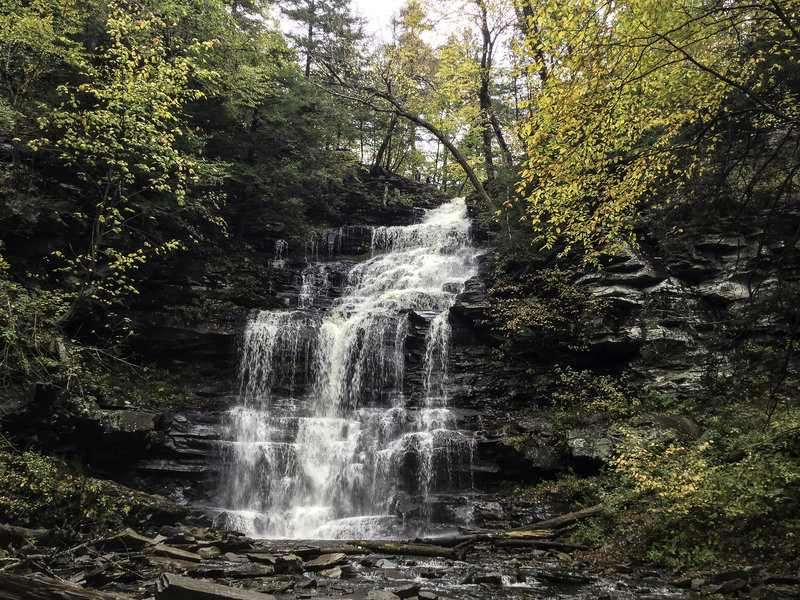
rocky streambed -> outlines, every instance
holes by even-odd
[[[461,534],[430,539],[369,541],[365,540],[336,541],[254,540],[238,533],[197,526],[178,524],[156,528],[140,527],[100,538],[68,541],[52,531],[2,526],[0,532],[0,600],[20,600],[52,598],[82,599],[243,600],[346,598],[376,600],[416,599],[423,600],[508,598],[589,599],[634,598],[657,599],[731,595],[735,597],[776,598],[800,596],[800,578],[767,574],[757,567],[714,573],[696,573],[656,570],[651,566],[610,562],[597,552],[562,540],[563,529],[528,528],[523,530]],[[560,523],[574,523],[570,517]]]

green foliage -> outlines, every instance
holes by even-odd
[[[70,68],[82,55],[80,44],[71,37],[79,31],[86,17],[80,9],[80,2],[76,0],[35,0],[28,2],[8,0],[0,8],[0,62],[4,66],[0,71],[0,134],[11,139],[12,150],[12,164],[16,172],[20,170],[20,154],[24,144],[36,130],[30,126],[33,117],[39,109],[34,98],[49,94],[50,80],[59,69]]]
[[[197,380],[198,376],[190,370],[183,373],[178,373],[153,366],[140,366],[118,360],[107,359],[103,362],[96,361],[84,378],[83,389],[89,399],[103,404],[110,403],[116,406],[123,405],[141,408],[177,408],[191,405],[192,401],[184,391],[190,383]]]
[[[543,268],[531,274],[517,274],[513,278],[507,276],[501,262],[494,274],[495,283],[489,291],[493,298],[492,316],[499,321],[501,330],[510,333],[521,333],[530,328],[534,328],[549,336],[566,335],[579,340],[600,317],[604,308],[603,302],[594,298],[588,288],[573,284],[574,272],[560,267]]]
[[[61,317],[68,309],[73,296],[64,293],[26,288],[9,280],[0,271],[0,386],[15,383],[68,386],[70,380],[80,372],[80,361],[71,343],[65,339],[59,325]]]
[[[110,3],[104,25],[105,39],[90,58],[79,59],[80,80],[60,85],[57,89],[62,103],[53,111],[39,118],[39,123],[64,165],[71,167],[96,195],[95,201],[71,215],[89,233],[84,252],[55,252],[52,256],[63,264],[56,269],[79,280],[75,304],[107,301],[123,293],[135,293],[129,274],[145,262],[147,256],[180,249],[181,243],[174,239],[155,244],[148,241],[132,242],[131,235],[138,230],[130,226],[169,211],[180,210],[188,204],[212,220],[219,219],[203,202],[203,195],[186,196],[189,189],[220,176],[218,166],[205,161],[190,141],[191,133],[181,112],[187,101],[201,99],[204,93],[191,84],[192,80],[214,76],[198,65],[198,57],[214,48],[214,40],[171,46],[163,39],[166,20],[134,4]],[[47,137],[30,143],[35,150],[52,145]]]
[[[665,439],[648,441],[635,431],[629,431],[626,443],[612,464],[619,479],[618,504],[636,516],[637,542],[655,558],[669,562],[688,560],[699,562],[712,560],[723,554],[753,553],[764,557],[775,551],[775,540],[787,540],[787,551],[796,545],[796,537],[800,532],[800,420],[794,414],[772,421],[766,431],[729,436],[724,442],[742,447],[744,457],[736,462],[725,456],[711,438],[688,443]]]
[[[796,191],[789,185],[797,171],[797,143],[785,136],[798,125],[798,93],[796,73],[800,42],[791,20],[797,16],[797,3],[752,2],[710,5],[702,2],[665,3],[654,0],[631,0],[613,4],[595,0],[545,1],[528,10],[527,35],[520,49],[521,66],[534,94],[518,127],[527,155],[518,192],[528,208],[523,218],[546,249],[560,244],[563,255],[574,250],[595,265],[602,254],[635,242],[635,220],[642,212],[681,200],[691,200],[718,209],[764,202],[770,207],[781,201],[797,201]],[[719,202],[708,202],[716,194]]]
[[[596,375],[588,370],[576,371],[569,367],[556,367],[554,371],[555,383],[550,395],[552,401],[561,414],[566,414],[570,424],[585,424],[603,420],[617,420],[632,417],[640,408],[640,401],[628,393],[618,379],[605,375]]]
[[[0,452],[0,517],[3,521],[46,527],[70,525],[76,529],[113,527],[119,525],[130,512],[132,502],[141,495],[107,482],[73,473],[64,462],[32,452],[17,453],[8,447],[1,447]]]

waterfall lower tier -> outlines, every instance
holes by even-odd
[[[220,442],[223,478],[218,495],[226,525],[260,538],[375,538],[428,533],[463,519],[468,510],[452,510],[452,504],[465,504],[471,488],[472,439],[455,430],[455,419],[447,404],[447,368],[450,337],[449,310],[467,279],[475,275],[478,252],[470,243],[464,200],[458,199],[428,212],[422,222],[412,226],[376,228],[372,236],[373,257],[360,263],[312,262],[302,274],[302,289],[294,310],[261,312],[250,321],[243,336],[239,405],[228,414],[226,439]],[[414,332],[425,331],[424,348],[413,349],[410,341],[412,318]],[[344,289],[334,294],[331,281],[346,280]],[[450,510],[442,510],[444,497],[449,498]]]

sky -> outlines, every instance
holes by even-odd
[[[387,39],[391,18],[397,12],[405,0],[352,0],[352,5],[356,13],[359,14],[367,19],[366,29],[368,33],[373,33]]]

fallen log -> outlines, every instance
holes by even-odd
[[[249,590],[222,585],[205,580],[188,578],[169,573],[165,573],[159,578],[155,595],[156,600],[275,600],[274,596]]]
[[[527,532],[535,530],[550,529],[559,529],[569,525],[579,520],[600,514],[605,508],[603,503],[577,511],[521,527],[516,528],[510,531],[523,532]]]
[[[417,538],[412,541],[415,543],[430,544],[445,547],[452,547],[457,548],[467,546],[479,542],[510,538],[519,539],[547,539],[555,537],[556,533],[551,530],[543,530],[522,531],[514,530],[449,536],[425,538]]]
[[[34,540],[40,546],[53,546],[62,541],[64,536],[58,530],[44,529],[34,529],[4,524],[0,524],[0,546],[5,547],[9,544],[17,545]]]
[[[39,576],[21,576],[9,574],[0,574],[0,600],[51,600],[55,599],[64,600],[130,600],[131,596],[88,590],[73,584]]]
[[[587,546],[574,544],[564,543],[552,541],[536,540],[514,539],[502,539],[496,541],[496,546],[501,547],[513,547],[532,548],[544,550],[555,550],[564,552],[577,551],[584,551],[589,549]]]
[[[448,558],[452,559],[456,557],[456,553],[454,549],[432,545],[385,541],[360,540],[349,542],[350,544],[366,548],[373,552],[390,554],[435,557]]]

